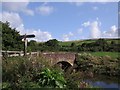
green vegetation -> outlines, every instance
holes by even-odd
[[[50,60],[46,60],[46,59],[40,56],[38,57],[3,57],[2,64],[3,71],[2,75],[3,75],[2,79],[3,83],[2,87],[5,88],[15,88],[13,89],[22,88],[64,88],[68,89],[79,88],[93,88],[93,87],[86,83],[81,81],[83,80],[82,76],[84,76],[82,72],[84,72],[87,76],[87,74],[93,76],[94,73],[98,74],[102,74],[112,76],[119,76],[120,74],[120,65],[119,63],[120,57],[118,57],[120,54],[120,47],[119,49],[120,44],[118,43],[120,39],[99,39],[91,40],[93,39],[79,41],[61,42],[55,39],[53,39],[46,42],[44,42],[40,43],[33,40],[31,40],[28,44],[28,49],[27,47],[28,52],[38,51],[45,52],[43,51],[66,52],[75,52],[79,53],[74,64],[75,64],[74,70],[75,68],[76,72],[71,73],[65,72],[57,68],[52,67]],[[23,50],[23,43],[20,37],[20,34],[16,30],[11,28],[8,22],[4,23],[0,21],[0,27],[2,24],[2,50]],[[83,53],[83,52],[87,52],[88,53]],[[77,78],[80,77],[80,79]]]
[[[120,39],[112,39],[108,40],[108,39],[88,40],[78,41],[62,42],[55,40],[57,39],[53,39],[51,40],[50,40],[46,42],[42,43],[38,43],[34,41],[30,41],[28,44],[28,48],[30,48],[32,52],[33,51],[56,51],[71,52],[119,52],[120,50],[118,41],[120,41]]]
[[[45,60],[44,58],[40,57],[35,57],[31,58],[27,57],[10,57],[8,58],[3,58],[3,88],[38,88],[43,87],[62,88],[64,87],[66,83],[63,76],[62,72],[59,71],[54,69],[53,71],[52,66],[51,68],[50,64],[49,60]]]
[[[59,44],[62,46],[69,46],[73,43],[75,43],[77,45],[82,45],[84,43],[91,43],[97,41],[95,40],[80,40],[76,41],[70,41],[60,42]]]
[[[72,73],[72,74],[65,72],[63,72],[60,68],[56,68],[52,67],[50,61],[45,59],[46,58],[39,57],[35,57],[29,58],[31,57],[6,57],[8,58],[3,58],[3,81],[2,87],[3,89],[6,88],[12,89],[23,88],[63,88],[67,89],[78,88],[93,88],[93,87],[86,83],[79,80],[77,79],[76,75],[79,75],[76,73]],[[83,85],[84,83],[86,84],[84,85]],[[72,81],[74,82],[71,82]]]
[[[64,88],[66,86],[66,82],[63,76],[63,73],[57,70],[53,69],[51,70],[47,68],[44,68],[40,74],[38,76],[37,74],[37,79],[40,86],[45,87],[59,88]]]
[[[13,29],[11,28],[8,22],[4,23],[3,24],[0,20],[0,27],[2,24],[2,49],[5,50],[23,50],[23,45],[24,45],[21,39],[20,40],[20,36],[19,32],[17,32],[15,28]]]
[[[77,65],[76,69],[77,71],[90,72],[94,73],[107,75],[112,76],[119,76],[120,74],[120,69],[119,58],[110,58],[112,57],[105,55],[107,56],[97,57],[99,56],[94,56],[90,54],[84,53],[80,54],[78,54],[76,61],[76,65]]]
[[[87,52],[85,52],[89,54],[90,53],[91,55],[100,57],[101,56],[109,56],[113,58],[119,58],[120,54],[120,52]]]

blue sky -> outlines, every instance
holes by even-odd
[[[91,2],[46,2],[48,3],[42,2],[15,2],[6,2],[2,3],[2,11],[0,14],[1,16],[2,14],[2,20],[3,22],[8,21],[10,22],[11,27],[16,28],[19,32],[20,30],[20,34],[26,34],[24,33],[30,34],[34,34],[37,36],[33,39],[37,41],[47,41],[47,40],[55,38],[62,41],[78,40],[92,38],[103,38],[101,37],[109,38],[113,38],[117,37],[118,29],[117,30],[118,24],[118,3],[116,2],[106,2],[102,3],[98,2],[99,3]]]

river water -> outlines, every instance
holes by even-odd
[[[116,88],[120,90],[120,81],[118,77],[111,77],[103,75],[95,75],[94,77],[90,78],[86,78],[83,80],[93,86],[104,88]]]

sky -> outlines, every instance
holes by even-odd
[[[21,35],[26,34],[34,34],[35,36],[36,37],[28,40],[35,40],[39,42],[42,42],[47,41],[51,39],[56,39],[60,41],[64,41],[79,40],[87,39],[106,38],[117,38],[118,36],[118,3],[116,2],[31,2],[27,1],[25,2],[2,2],[2,10],[0,10],[0,16],[2,17],[0,20],[0,21],[4,22],[9,21],[10,23],[11,28],[16,28],[16,30],[20,32]]]

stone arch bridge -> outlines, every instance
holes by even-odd
[[[74,67],[74,65],[76,58],[76,53],[66,52],[48,52],[46,53],[41,53],[42,56],[50,60],[52,65],[54,66],[55,65],[59,66],[58,65],[62,68],[62,69],[67,70]]]
[[[41,55],[47,59],[49,59],[50,60],[52,65],[62,65],[62,67],[67,67],[65,66],[70,67],[70,66],[73,67],[76,59],[76,53],[66,52],[32,52],[27,54],[30,55],[35,56],[33,55],[37,56],[36,55],[38,56]],[[12,54],[10,53],[15,54],[13,53],[17,54],[18,52],[19,56],[23,56],[21,55],[22,53],[23,52],[11,51],[6,52],[11,54],[10,55]]]

